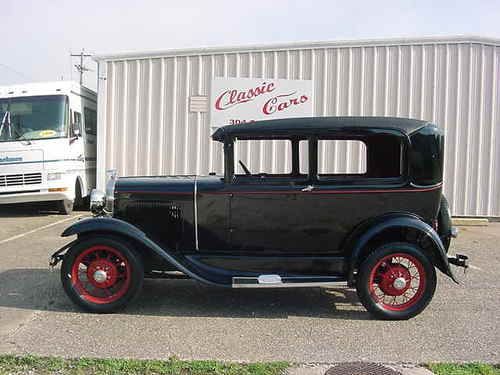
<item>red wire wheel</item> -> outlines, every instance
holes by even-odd
[[[110,246],[102,245],[94,245],[81,252],[76,258],[71,267],[71,278],[73,287],[82,298],[89,302],[97,304],[107,304],[115,302],[124,296],[127,292],[130,286],[131,278],[131,266],[125,256],[118,250]]]
[[[424,310],[431,300],[434,294],[436,286],[436,275],[435,268],[430,258],[425,251],[416,244],[404,242],[392,242],[378,247],[363,260],[358,270],[356,282],[357,293],[364,307],[373,315],[378,318],[395,320],[408,319],[417,315]]]
[[[421,262],[411,255],[404,253],[394,253],[386,256],[380,259],[373,268],[370,274],[369,281],[369,288],[372,298],[385,309],[395,311],[403,311],[415,305],[420,299],[425,291],[426,281],[426,272]]]

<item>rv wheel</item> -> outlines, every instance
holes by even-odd
[[[79,182],[77,181],[76,180],[75,187],[75,197],[73,207],[79,209],[81,209],[85,207],[84,205],[84,201],[82,197],[82,190]]]
[[[56,206],[57,204],[57,209],[61,215],[68,215],[72,213],[73,211],[74,202],[71,200],[59,200],[61,201],[57,201]]]

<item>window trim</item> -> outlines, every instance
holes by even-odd
[[[256,141],[263,140],[284,140],[290,142],[291,156],[292,165],[289,173],[270,174],[262,173],[261,182],[268,185],[304,184],[311,181],[311,165],[309,159],[308,172],[306,175],[300,173],[300,149],[299,145],[300,141],[308,141],[308,138],[300,137],[263,137],[250,138],[244,137],[239,140],[252,140]],[[224,153],[225,157],[224,166],[224,176],[225,182],[237,185],[259,185],[257,178],[259,174],[253,174],[250,176],[236,173],[234,145],[238,138],[236,137],[231,137],[224,142]]]
[[[313,177],[313,183],[326,185],[331,184],[339,185],[360,186],[378,185],[401,186],[405,184],[408,180],[408,162],[407,151],[409,147],[409,141],[408,136],[401,140],[400,161],[400,175],[388,177],[368,177],[370,169],[370,162],[368,156],[369,155],[370,143],[365,137],[361,137],[345,135],[346,136],[318,136],[310,137],[310,143],[309,150],[314,149],[314,155],[316,159],[314,165],[310,165],[310,170],[315,172],[311,173]],[[363,142],[366,148],[366,170],[364,174],[340,174],[329,177],[319,176],[318,172],[319,154],[318,140],[326,140],[355,140]],[[349,175],[354,177],[347,178]]]
[[[316,137],[316,163],[317,161],[315,175],[318,182],[333,181],[337,182],[344,181],[356,181],[364,179],[370,179],[367,176],[369,167],[368,162],[368,151],[369,145],[364,138],[348,137]],[[365,161],[366,167],[364,173],[338,173],[320,174],[319,171],[319,141],[357,141],[362,143],[365,147]]]
[[[380,185],[384,185],[399,186],[408,180],[408,158],[406,154],[408,149],[408,139],[406,136],[401,142],[401,152],[400,157],[401,161],[400,176],[382,177],[366,177],[370,170],[370,162],[368,157],[370,146],[369,140],[362,136],[350,135],[344,135],[320,136],[314,135],[306,137],[302,136],[274,137],[259,137],[251,138],[245,137],[241,140],[289,140],[292,144],[292,171],[284,177],[281,173],[276,178],[277,181],[273,181],[273,175],[269,173],[268,178],[262,178],[262,184],[272,185],[273,183],[277,185],[283,185],[287,184],[283,179],[288,179],[289,184],[311,184],[328,185],[328,184],[357,186]],[[365,143],[366,155],[366,171],[362,174],[342,174],[330,175],[326,177],[318,174],[319,153],[318,140],[336,140],[359,141]],[[253,179],[245,181],[245,175],[235,174],[235,160],[234,149],[235,137],[228,137],[224,142],[224,181],[229,184],[242,185],[259,185],[255,180],[256,175],[252,175]],[[300,147],[299,145],[301,141],[307,141],[309,157],[308,164],[308,173],[305,175],[300,173]]]

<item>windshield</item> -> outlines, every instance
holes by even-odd
[[[65,137],[66,135],[67,111],[67,103],[66,96],[60,95],[56,96],[40,96],[9,98],[0,99],[0,142],[22,140],[30,140]]]

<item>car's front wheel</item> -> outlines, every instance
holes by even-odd
[[[356,284],[358,296],[367,310],[377,318],[395,320],[408,319],[422,312],[432,299],[436,286],[436,274],[435,269],[431,261],[419,247],[413,244],[397,242],[399,243],[391,243],[381,246],[371,253],[360,265]]]
[[[99,313],[108,313],[121,309],[137,295],[142,286],[144,275],[141,259],[122,241],[116,238],[97,236],[83,240],[72,247],[64,257],[61,269],[61,279],[65,291],[73,302],[87,311]]]

